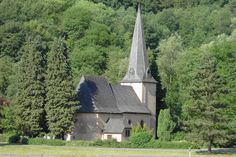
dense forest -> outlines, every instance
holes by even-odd
[[[49,133],[60,138],[66,132],[72,129],[73,114],[75,110],[74,91],[82,75],[101,75],[107,77],[111,83],[118,83],[123,77],[127,69],[128,59],[138,0],[4,0],[0,0],[0,96],[10,101],[10,106],[1,108],[1,119],[0,128],[2,132],[9,132],[18,131],[22,134],[32,137],[40,136],[44,133]],[[174,140],[192,140],[202,143],[210,142],[211,145],[218,145],[229,146],[235,144],[236,118],[236,0],[145,0],[141,1],[144,30],[150,68],[153,75],[158,82],[157,86],[158,118],[158,134],[159,140],[169,141]]]

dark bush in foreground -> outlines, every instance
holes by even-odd
[[[8,143],[13,144],[20,143],[20,139],[21,139],[20,135],[16,134],[12,134],[14,135],[9,135],[8,138]]]
[[[57,139],[50,139],[36,138],[30,138],[28,142],[28,144],[33,145],[43,145],[58,146],[62,146],[66,145],[66,141]]]
[[[24,137],[21,137],[20,140],[20,144],[28,144],[28,138]]]
[[[16,133],[10,133],[6,134],[0,134],[0,142],[6,142],[10,144],[28,144],[28,138],[24,137],[22,137]]]

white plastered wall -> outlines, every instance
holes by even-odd
[[[121,85],[128,86],[132,86],[132,87],[134,90],[139,99],[143,104],[144,101],[143,97],[144,99],[143,94],[143,83],[121,83]]]
[[[102,136],[102,140],[107,140],[109,135],[113,136],[112,137],[112,139],[116,139],[118,141],[116,142],[121,142],[122,140],[122,134],[108,134],[104,133]]]

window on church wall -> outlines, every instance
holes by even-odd
[[[142,119],[140,122],[140,125],[143,129],[144,125],[144,121]]]
[[[126,137],[130,137],[130,129],[126,129],[125,131],[125,135]]]
[[[128,124],[131,125],[132,123],[132,121],[130,120],[128,120]]]
[[[112,135],[107,135],[107,139],[112,139]]]

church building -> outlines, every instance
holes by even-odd
[[[128,68],[127,73],[119,85],[113,85],[108,82],[106,78],[95,76],[83,76],[77,88],[78,95],[78,99],[80,102],[80,107],[76,115],[76,120],[72,137],[77,140],[113,139],[115,139],[119,142],[129,138],[131,132],[132,126],[137,125],[143,126],[144,124],[155,133],[156,131],[156,83],[149,70],[147,60],[147,55],[142,24],[140,7],[139,5],[135,25],[133,36]]]

